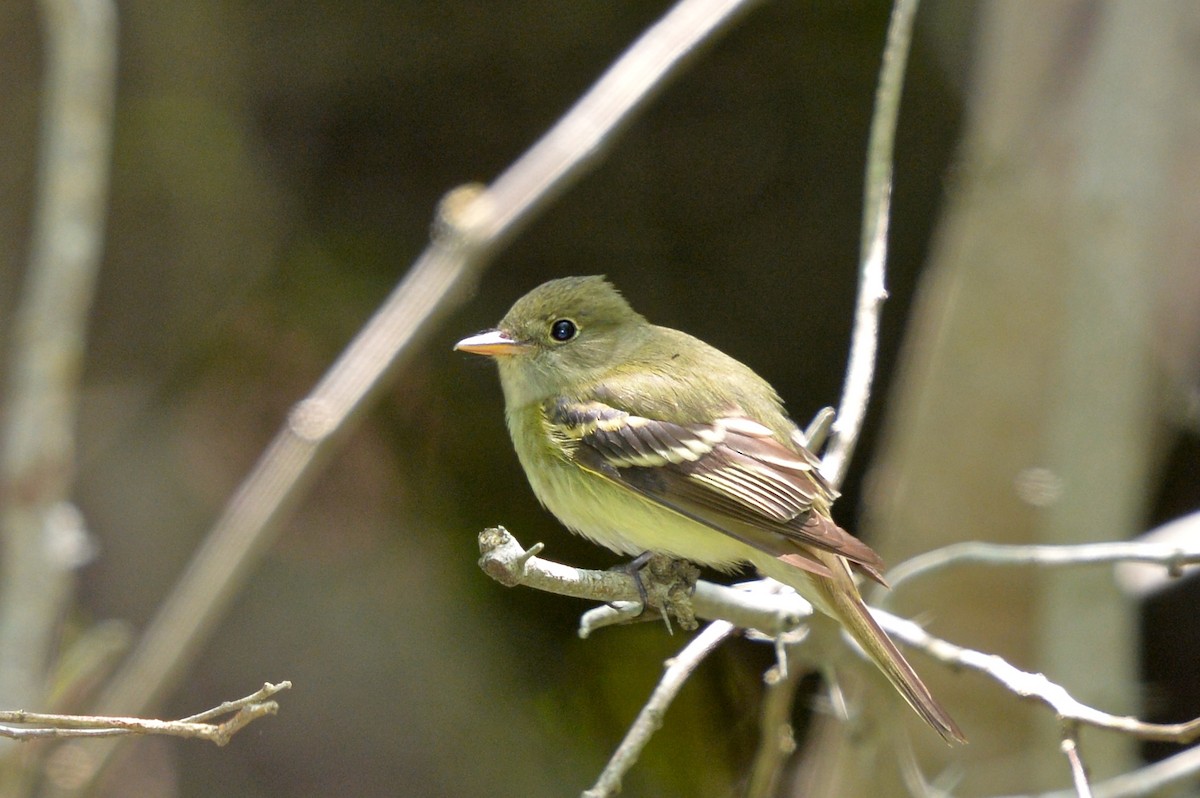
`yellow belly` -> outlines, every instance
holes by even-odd
[[[691,520],[599,475],[587,471],[543,447],[522,445],[522,441],[535,441],[539,439],[513,431],[514,444],[532,488],[541,503],[571,530],[620,554],[635,556],[647,551],[663,553],[722,570],[730,570],[749,560],[754,553],[751,548],[729,536]],[[510,419],[520,424],[523,419]]]

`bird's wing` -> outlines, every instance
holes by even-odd
[[[839,527],[827,516],[828,506],[836,494],[817,471],[818,460],[805,449],[794,450],[777,441],[769,428],[734,411],[709,423],[677,423],[630,413],[602,402],[557,399],[544,407],[547,430],[562,451],[583,467],[683,515],[814,573],[824,574],[826,567],[804,555],[808,545],[842,555],[875,579],[883,563],[872,549]]]

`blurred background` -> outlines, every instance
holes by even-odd
[[[576,638],[581,602],[498,586],[477,569],[476,533],[498,523],[563,563],[607,568],[616,558],[566,533],[532,498],[508,441],[494,368],[450,349],[458,338],[494,324],[518,295],[552,276],[606,273],[652,321],[685,329],[744,360],[778,388],[799,423],[839,397],[854,298],[866,136],[889,6],[885,1],[763,4],[708,50],[632,125],[603,163],[521,234],[486,272],[475,295],[430,335],[325,469],[160,716],[185,716],[282,678],[294,681],[277,717],[253,724],[223,750],[198,742],[143,740],[107,780],[107,796],[563,796],[589,786],[684,638],[652,623]],[[669,4],[596,2],[121,2],[115,141],[107,241],[87,346],[75,495],[100,554],[81,571],[63,640],[107,619],[142,628],[262,448],[423,248],[438,198],[457,184],[492,178],[529,146]],[[969,539],[1064,542],[1126,538],[1199,506],[1195,396],[1197,323],[1198,15],[1189,4],[1160,4],[1139,21],[1105,3],[998,4],[929,1],[919,17],[898,133],[891,256],[878,392],[836,516],[895,561],[938,544]],[[1103,569],[1087,573],[1108,606],[1099,653],[1055,633],[1076,618],[1056,572],[970,570],[907,593],[899,605],[945,634],[1061,679],[1119,712],[1147,708],[1172,721],[1200,714],[1195,628],[1170,607],[1195,606],[1185,584],[1153,599],[1148,629]],[[774,661],[770,648],[736,639],[702,666],[624,786],[634,796],[738,795],[757,743],[762,672]],[[11,355],[11,320],[29,249],[44,60],[37,4],[8,0],[0,15],[0,368]],[[973,677],[937,674],[935,688],[975,740],[965,794],[1065,784],[1049,714],[1013,710],[1018,702]],[[1034,467],[1049,475],[1050,494],[1022,492]],[[1012,767],[1050,742],[1046,769]],[[1099,671],[1115,693],[1088,694],[1087,674]],[[819,694],[813,689],[796,710],[801,731]],[[1122,767],[1142,756],[1122,742]],[[810,794],[861,795],[845,785]],[[1081,505],[1107,520],[1082,523]]]

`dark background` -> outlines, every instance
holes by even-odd
[[[278,717],[254,724],[224,750],[198,743],[147,741],[117,779],[114,794],[268,796],[573,795],[591,783],[683,638],[652,624],[576,639],[580,602],[497,586],[477,569],[475,537],[483,527],[502,522],[526,544],[544,540],[551,559],[606,568],[615,557],[567,534],[535,503],[508,443],[494,369],[450,350],[457,338],[493,324],[519,295],[546,279],[571,274],[606,273],[652,321],[688,330],[743,360],[775,384],[800,424],[839,396],[854,298],[866,136],[889,3],[765,3],[707,51],[631,126],[601,165],[530,226],[491,266],[474,297],[437,330],[337,454],[162,714],[184,715],[248,692],[265,680],[293,680]],[[107,246],[87,352],[77,497],[102,553],[83,573],[65,637],[103,618],[143,626],[224,503],[273,433],[423,248],[438,198],[457,184],[492,179],[543,132],[668,4],[584,0],[493,4],[462,2],[169,2],[120,2],[120,77]],[[929,2],[917,26],[897,144],[892,247],[877,398],[883,395],[953,159],[971,32],[971,4]],[[757,742],[757,709],[770,649],[736,640],[702,666],[626,783],[627,795],[718,796],[732,794]],[[12,1],[0,8],[0,197],[0,315],[9,319],[27,253],[42,63],[35,5]],[[879,417],[873,413],[836,513],[853,530],[860,485]]]

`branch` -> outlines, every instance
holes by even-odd
[[[882,306],[887,297],[886,270],[895,137],[905,72],[918,0],[894,0],[883,53],[872,116],[867,152],[858,287],[850,350],[839,406],[831,431],[830,442],[821,463],[821,473],[836,490],[842,484],[864,423],[876,370]],[[765,790],[778,780],[778,772],[785,762],[775,737],[763,735],[755,762],[754,789]],[[768,696],[767,705],[778,704],[795,693],[796,685],[787,683],[800,678],[797,673],[767,685],[770,693],[780,692],[780,697]]]
[[[1116,567],[1116,580],[1126,595],[1135,598],[1146,598],[1172,585],[1177,579],[1190,573],[1193,577],[1197,572],[1194,567],[1182,567],[1177,569],[1168,565],[1167,571],[1136,562],[1125,562]],[[1142,544],[1155,544],[1164,548],[1184,548],[1200,554],[1200,511],[1196,511],[1174,519],[1138,536],[1137,541]]]
[[[785,765],[797,749],[792,720],[796,697],[804,670],[799,667],[802,660],[795,645],[777,654],[778,663],[769,670],[764,679],[766,687],[759,719],[759,740],[751,767],[745,793],[747,798],[768,798],[777,794],[780,776]]]
[[[1179,724],[1157,724],[1104,712],[1077,701],[1062,687],[1041,674],[1024,672],[1000,657],[969,649],[931,635],[916,623],[873,608],[877,622],[895,640],[922,651],[951,668],[973,670],[991,678],[1017,696],[1043,704],[1053,711],[1066,730],[1081,725],[1110,730],[1145,740],[1156,740],[1185,744],[1200,738],[1200,718]],[[540,544],[526,551],[506,530],[497,526],[480,534],[481,569],[506,586],[522,585],[562,595],[601,601],[621,601],[636,605],[639,596],[632,577],[624,572],[576,569],[536,557]],[[762,580],[732,587],[726,587],[698,580],[692,606],[696,616],[773,635],[795,633],[812,612],[812,607],[790,591],[771,592],[771,580]],[[629,620],[630,614],[618,610],[613,620]]]
[[[527,551],[504,527],[487,528],[479,537],[480,566],[489,576],[507,587],[520,585],[560,595],[603,602],[624,602],[633,606],[632,614],[622,609],[597,608],[606,612],[599,616],[588,615],[579,633],[585,637],[596,628],[631,619],[641,613],[639,593],[633,576],[621,571],[600,571],[574,568],[537,557],[543,545],[537,544]],[[780,585],[769,580],[758,580],[730,588],[701,580],[696,582],[690,606],[696,617],[729,622],[738,628],[752,629],[773,637],[796,631],[814,611],[809,603],[790,590],[780,592]]]
[[[1078,728],[1074,723],[1065,724],[1060,745],[1062,751],[1067,759],[1071,771],[1075,794],[1079,798],[1094,798],[1087,774],[1087,769],[1083,762],[1079,749]]]
[[[238,731],[259,718],[278,713],[278,703],[270,699],[279,692],[292,688],[291,682],[285,681],[278,684],[265,683],[261,689],[246,697],[225,703],[197,715],[173,721],[125,717],[48,714],[19,711],[0,711],[0,724],[32,725],[36,728],[16,728],[10,725],[0,725],[0,736],[24,741],[35,739],[79,737],[109,737],[133,734],[154,734],[206,740],[221,746],[226,745]],[[219,723],[208,722],[224,716],[232,716]]]
[[[925,576],[943,569],[969,564],[996,566],[1033,565],[1054,567],[1120,563],[1143,563],[1160,565],[1172,576],[1180,576],[1186,566],[1200,564],[1200,540],[1176,545],[1145,542],[1112,542],[1089,544],[1040,545],[1022,545],[969,542],[954,544],[915,556],[889,570],[887,574],[892,590],[880,596],[880,603],[887,603],[883,596],[894,595],[899,586],[919,576]]]
[[[184,669],[278,533],[281,524],[336,444],[345,439],[367,400],[438,319],[460,303],[489,260],[511,236],[599,159],[620,131],[701,44],[711,40],[752,4],[751,0],[683,0],[647,31],[538,142],[488,187],[468,186],[452,191],[441,204],[430,245],[306,399],[298,403],[214,525],[189,566],[148,627],[140,643],[99,700],[100,712],[109,707],[147,707],[173,689]],[[79,781],[88,783],[109,756],[91,753],[97,770]]]
[[[895,0],[890,21],[873,111],[868,148],[859,283],[850,352],[840,405],[833,427],[831,441],[822,463],[822,473],[835,488],[841,485],[865,418],[876,366],[881,309],[887,295],[885,280],[894,142],[905,70],[911,41],[912,25],[919,0]]]
[[[14,321],[13,349],[4,400],[0,486],[3,573],[0,582],[0,707],[42,702],[46,663],[52,659],[55,631],[71,595],[70,571],[89,559],[90,549],[79,513],[68,501],[75,464],[75,428],[87,321],[101,258],[110,163],[116,55],[115,9],[109,0],[41,0],[46,60],[39,148],[38,181],[29,264]]]
[[[582,793],[582,798],[603,798],[620,793],[622,778],[634,764],[652,735],[661,725],[663,715],[684,684],[703,659],[734,631],[734,625],[719,620],[711,624],[693,638],[680,653],[668,661],[665,673],[607,765],[592,788]]]
[[[1166,788],[1185,780],[1193,780],[1200,771],[1200,746],[1195,746],[1160,761],[1092,785],[1093,798],[1138,798],[1165,794]],[[1007,796],[1004,798],[1076,798],[1076,790],[1060,790],[1040,794],[1036,796]]]
[[[931,635],[917,624],[879,610],[873,610],[876,619],[891,637],[923,651],[938,661],[954,668],[972,670],[988,676],[1019,697],[1038,702],[1053,710],[1061,723],[1084,725],[1118,732],[1140,739],[1172,742],[1185,744],[1200,738],[1200,718],[1185,723],[1169,724],[1148,723],[1132,717],[1113,715],[1088,706],[1074,699],[1066,689],[1041,674],[1022,671],[1000,657],[965,648]]]
[[[701,580],[695,582],[688,614],[713,621],[672,660],[665,674],[593,788],[584,793],[585,798],[597,798],[617,793],[622,779],[661,722],[661,718],[688,676],[708,653],[737,628],[756,630],[774,639],[793,637],[812,613],[813,607],[797,594],[770,580],[758,580],[730,588]],[[480,566],[489,576],[507,587],[521,585],[561,595],[610,602],[583,614],[579,634],[584,637],[603,626],[659,617],[650,609],[644,611],[634,578],[625,571],[597,571],[570,567],[535,556],[544,548],[539,542],[527,550],[502,526],[485,530],[479,535]]]

